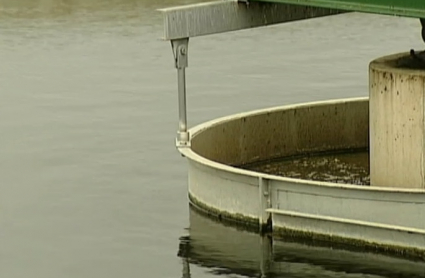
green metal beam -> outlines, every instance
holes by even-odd
[[[282,3],[316,7],[329,8],[350,11],[391,15],[407,17],[421,18],[425,18],[425,0],[249,0],[249,1]]]

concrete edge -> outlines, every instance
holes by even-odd
[[[405,68],[397,67],[397,63],[400,63],[403,59],[407,59],[411,56],[409,52],[403,52],[401,53],[393,54],[377,58],[378,59],[372,60],[369,64],[369,71],[371,70],[383,72],[392,71],[390,72],[405,75],[407,74],[417,76],[425,76],[425,71],[413,68]]]

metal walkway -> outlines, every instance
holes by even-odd
[[[420,18],[425,18],[425,1],[421,0],[248,0],[251,2],[269,2],[301,5],[306,6],[328,8],[350,11],[391,15]]]

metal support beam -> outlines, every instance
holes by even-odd
[[[257,27],[315,17],[330,15],[340,13],[340,11],[332,9],[316,8],[309,8],[293,5],[262,3],[252,3],[247,1],[229,0],[189,5],[159,10],[164,13],[164,39],[171,41],[178,78],[179,122],[179,127],[176,142],[177,148],[190,146],[190,135],[187,130],[186,87],[185,69],[188,65],[188,47],[189,37],[193,37]]]
[[[253,2],[270,2],[288,4],[293,4],[316,7],[339,9],[350,11],[381,14],[399,16],[421,18],[425,18],[425,1],[419,0],[249,0]]]
[[[182,38],[184,39],[172,40],[171,43],[172,47],[175,61],[175,66],[177,70],[178,92],[179,114],[179,125],[176,143],[177,147],[185,147],[189,146],[190,136],[187,130],[187,120],[186,97],[186,84],[185,69],[188,65],[188,48],[189,38]]]
[[[255,2],[232,0],[212,2],[163,9],[159,10],[164,14],[164,40],[172,40],[207,35],[244,29],[258,27],[299,20],[342,13],[342,11],[327,8],[305,7],[297,5]]]

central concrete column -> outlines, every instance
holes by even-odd
[[[425,123],[424,119],[425,111],[425,69],[420,69],[425,64],[405,53],[379,58],[371,62],[369,69],[370,119],[370,171],[371,185],[382,187],[415,188],[425,188],[424,168],[425,154],[424,148],[425,136]]]

